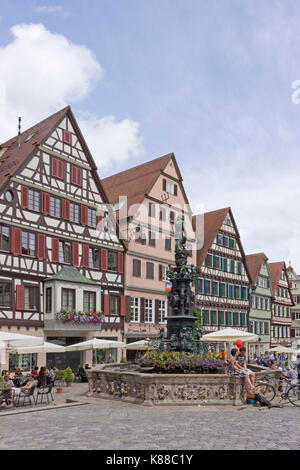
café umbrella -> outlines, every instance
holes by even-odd
[[[65,351],[65,347],[60,345],[54,344],[55,343],[44,342],[43,344],[34,346],[26,347],[19,346],[12,349],[14,353],[23,354],[46,353],[64,353]]]
[[[202,336],[201,341],[212,342],[223,342],[233,343],[239,339],[243,342],[254,342],[258,341],[258,335],[241,330],[236,329],[232,328],[223,328],[225,329],[218,330],[212,333],[206,334]]]
[[[149,341],[144,339],[144,340],[137,341],[132,343],[128,343],[124,348],[124,349],[129,350],[147,350],[154,349],[154,347],[149,344]]]
[[[106,340],[98,338],[94,338],[87,341],[82,342],[78,343],[68,346],[65,348],[66,352],[71,351],[81,351],[99,349],[104,349],[123,348],[126,344],[123,342],[110,340]]]
[[[44,341],[42,337],[18,334],[17,333],[5,332],[0,331],[0,349],[13,349],[16,347],[26,347],[35,346],[43,344]]]

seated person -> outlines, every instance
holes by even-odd
[[[247,375],[251,376],[250,379],[251,382],[254,386],[255,380],[255,375],[252,370],[247,368],[246,353],[246,349],[243,345],[239,350],[239,352],[237,356],[238,365],[243,369],[246,371]]]
[[[31,375],[33,375],[37,377],[38,377],[38,367],[37,366],[35,367],[34,368],[31,373]]]
[[[31,376],[30,379],[30,381],[24,386],[18,387],[20,388],[13,388],[14,394],[18,396],[25,392],[25,391],[29,390],[33,387],[36,387],[38,382],[35,376]]]
[[[245,384],[248,391],[254,391],[255,389],[254,385],[251,381],[250,378],[251,376],[247,374],[246,370],[239,366],[238,362],[236,357],[238,352],[238,349],[234,348],[231,350],[231,354],[227,370],[227,374],[231,376],[237,376],[244,377],[245,379]]]
[[[25,378],[24,377],[22,372],[20,368],[17,368],[14,375],[13,380],[15,387],[20,387],[24,381]]]
[[[289,365],[287,365],[281,377],[280,378],[287,381],[290,381],[291,384],[295,384],[298,383],[298,374],[296,369],[294,369]]]
[[[12,408],[13,406],[13,404],[11,398],[11,393],[10,388],[11,390],[14,386],[14,385],[13,381],[8,377],[10,376],[6,374],[5,376],[4,374],[4,380],[1,384],[2,389],[3,388],[5,388],[9,389],[2,392],[2,397],[3,401],[1,406],[3,407],[7,407]]]
[[[88,379],[85,371],[82,365],[79,365],[78,372],[77,372],[80,378],[81,378],[81,382],[84,383],[88,382]]]

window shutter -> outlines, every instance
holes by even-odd
[[[65,130],[64,129],[63,135],[63,139],[65,143],[71,145],[71,133],[69,131]]]
[[[174,184],[174,196],[177,196],[178,192],[177,194],[177,184]]]
[[[126,300],[124,295],[122,295],[120,299],[120,315],[124,317],[125,315],[126,317]]]
[[[83,205],[81,205],[81,224],[83,225],[87,225],[88,221],[88,207]]]
[[[28,187],[24,186],[21,186],[21,207],[24,208],[28,208]]]
[[[59,262],[59,240],[55,238],[52,238],[52,262]]]
[[[65,199],[62,199],[62,219],[66,220],[70,220],[70,201]]]
[[[163,179],[163,191],[166,191],[166,179]]]
[[[78,266],[79,264],[79,247],[78,243],[74,242],[72,244],[72,262],[73,266]]]
[[[76,173],[77,167],[76,167],[73,165],[72,164],[71,171],[71,184],[77,184],[76,175]]]
[[[159,264],[159,281],[162,281],[162,266],[163,265]]]
[[[119,252],[118,253],[118,273],[123,274],[124,269],[123,268],[123,262],[124,256],[123,258],[123,253]]]
[[[58,175],[58,160],[56,158],[52,158],[51,163],[51,174],[53,177],[57,177]]]
[[[46,193],[42,193],[42,213],[45,214],[50,214],[50,194]]]
[[[104,298],[103,301],[104,299],[103,305],[104,303],[104,307],[103,312],[104,310],[104,315],[109,316],[109,294],[104,294]]]
[[[97,230],[102,231],[103,229],[103,213],[102,211],[98,211],[96,217],[96,226]]]
[[[145,319],[144,310],[145,300],[142,296],[140,299],[140,322],[143,323],[144,323]]]
[[[131,296],[125,296],[126,302],[125,300],[126,305],[125,320],[126,322],[130,322],[131,318]]]
[[[82,245],[82,267],[89,268],[89,246],[87,245]]]
[[[24,310],[25,302],[25,289],[24,285],[17,285],[16,288],[16,310]]]
[[[101,270],[105,271],[107,270],[108,262],[108,253],[107,249],[103,249],[102,247],[101,252]]]
[[[159,323],[159,300],[157,299],[155,299],[155,323]]]
[[[45,234],[38,234],[37,241],[38,245],[37,250],[37,255],[38,259],[43,260],[45,259],[46,243],[46,238]]]
[[[11,230],[11,252],[16,255],[20,255],[22,252],[22,231],[20,228],[12,227]]]
[[[58,175],[57,173],[58,178],[61,178],[62,180],[63,176],[63,161],[59,160],[57,161],[58,169]]]

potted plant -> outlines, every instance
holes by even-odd
[[[64,379],[66,383],[67,387],[70,387],[72,383],[74,380],[74,375],[71,368],[69,367],[67,367],[64,371],[63,373]]]

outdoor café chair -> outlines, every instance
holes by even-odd
[[[22,390],[22,392],[14,398],[16,398],[16,406],[18,407],[20,403],[20,399],[21,401],[23,398],[23,402],[22,406],[25,406],[26,402],[27,399],[28,401],[28,403],[30,407],[32,403],[31,400],[31,396],[33,399],[33,403],[35,403],[34,394],[35,388],[37,387],[33,387],[29,390]]]
[[[40,403],[44,402],[43,401],[43,397],[46,396],[47,398],[48,404],[50,403],[49,399],[49,395],[51,396],[52,402],[54,399],[52,393],[53,384],[49,384],[48,386],[44,386],[39,388],[37,392],[35,403],[36,405],[38,402],[39,395],[41,397],[40,399]]]

